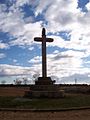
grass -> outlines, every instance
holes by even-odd
[[[90,95],[67,95],[66,97],[59,99],[37,99],[23,100],[22,98],[22,101],[20,97],[20,99],[18,99],[14,97],[0,97],[0,108],[23,108],[38,109],[57,109],[64,108],[79,107],[83,107],[90,106]]]

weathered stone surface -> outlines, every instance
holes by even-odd
[[[30,88],[30,90],[25,92],[25,96],[23,97],[34,98],[59,98],[64,97],[64,91],[62,90],[60,90],[59,86],[54,84],[50,84],[52,85],[32,85]]]

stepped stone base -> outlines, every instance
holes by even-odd
[[[62,91],[57,91],[59,92],[55,91],[27,91],[24,97],[31,98],[60,98],[64,97],[64,92]]]
[[[35,85],[32,85],[30,86],[30,90],[25,92],[25,93],[24,97],[33,98],[59,98],[64,97],[64,91],[59,89],[59,87],[53,83],[56,81],[52,81],[50,77],[42,78],[44,77],[39,77],[37,81],[35,81]]]

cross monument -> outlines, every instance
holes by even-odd
[[[46,62],[47,64],[46,57],[46,42],[53,42],[53,39],[51,38],[47,38],[46,36],[46,32],[45,28],[42,28],[42,36],[40,37],[36,37],[35,36],[34,41],[41,42],[42,42],[42,77],[40,77],[35,81],[35,85],[31,85],[30,88],[30,90],[25,92],[25,95],[23,96],[30,98],[59,98],[64,96],[63,91],[60,91],[60,90],[59,86],[55,85],[54,86],[55,80],[52,80],[51,77],[47,77],[47,67]]]
[[[36,37],[35,36],[34,41],[41,42],[42,42],[42,77],[45,78],[47,77],[47,66],[46,53],[46,42],[53,42],[53,39],[51,38],[46,38],[46,32],[45,28],[42,28],[42,37]]]

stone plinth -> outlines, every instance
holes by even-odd
[[[44,77],[39,77],[37,81],[35,81],[35,85],[31,85],[30,88],[30,90],[25,92],[25,96],[23,97],[34,98],[59,98],[64,97],[64,91],[62,90],[60,90],[59,86],[54,84],[55,81],[52,81],[50,77],[42,78]]]
[[[53,85],[55,81],[52,81],[50,77],[39,77],[38,80],[35,81],[35,85]]]

